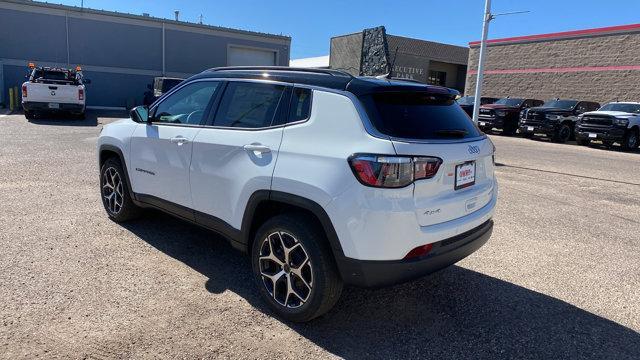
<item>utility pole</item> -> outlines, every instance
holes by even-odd
[[[485,6],[482,35],[479,54],[479,58],[476,83],[474,95],[474,105],[472,121],[477,124],[479,113],[479,109],[481,105],[481,99],[483,75],[485,57],[486,45],[490,21],[494,18],[491,12],[491,0],[486,0]]]

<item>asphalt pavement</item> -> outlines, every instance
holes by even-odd
[[[248,259],[216,235],[157,212],[149,212],[142,219],[121,225],[108,221],[99,198],[95,147],[100,128],[123,114],[91,113],[85,121],[57,118],[28,121],[21,115],[0,116],[0,358],[12,359],[27,358],[341,358],[538,359],[639,359],[640,349],[640,154],[537,140],[492,136],[497,148],[497,173],[500,189],[493,236],[483,248],[456,265],[417,281],[380,290],[346,288],[336,307],[325,316],[307,324],[291,324],[276,319],[262,303],[252,282]]]

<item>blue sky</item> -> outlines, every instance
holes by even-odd
[[[155,17],[173,18],[173,10],[181,10],[181,20],[196,22],[201,13],[206,24],[292,36],[291,59],[325,55],[329,53],[329,39],[334,36],[356,32],[369,27],[384,25],[390,34],[460,45],[467,45],[468,41],[479,40],[484,0],[388,0],[312,1],[296,0],[263,1],[253,0],[158,0],[154,1],[132,0],[84,0],[84,7],[140,14],[146,11]],[[491,25],[490,38],[506,37],[636,23],[640,22],[640,0],[538,0],[534,1],[514,0],[492,0],[494,13],[529,10],[528,14],[498,17]],[[49,2],[80,6],[80,0],[49,0]]]

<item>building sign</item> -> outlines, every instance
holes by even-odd
[[[395,65],[393,69],[393,76],[399,78],[424,81],[423,80],[425,77],[425,69],[416,67],[405,66]]]

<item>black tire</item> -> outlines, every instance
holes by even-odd
[[[552,137],[552,141],[559,143],[565,143],[570,140],[572,135],[572,131],[571,126],[567,123],[562,123],[559,128],[554,133]]]
[[[637,129],[631,129],[626,132],[621,145],[623,150],[628,151],[630,151],[636,149],[640,144],[640,138],[639,133]]]
[[[290,213],[286,213],[269,218],[257,231],[251,250],[251,262],[256,284],[263,299],[280,318],[295,322],[306,322],[324,314],[330,310],[338,300],[342,291],[343,285],[327,240],[322,229],[307,217]],[[296,291],[290,293],[288,289],[290,278]],[[275,283],[265,275],[278,276]],[[265,258],[273,255],[278,262]],[[287,247],[289,255],[284,254]]]
[[[532,133],[521,133],[521,135],[523,138],[532,139],[534,138],[534,134]]]
[[[84,120],[86,117],[84,110],[82,113],[75,114],[75,118],[79,120]]]
[[[137,218],[143,210],[132,202],[125,173],[118,158],[113,157],[106,160],[102,166],[100,172],[100,194],[103,205],[110,219],[116,222],[122,222]]]
[[[34,111],[26,110],[24,112],[25,117],[27,120],[31,120],[35,119],[35,113]]]

